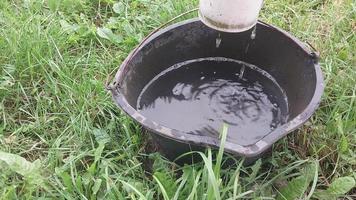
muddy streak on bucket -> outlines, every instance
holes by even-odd
[[[192,134],[207,135],[215,137],[219,137],[219,131],[223,122],[229,125],[228,139],[240,145],[249,145],[254,143],[285,122],[287,118],[288,108],[286,95],[274,79],[268,73],[253,65],[236,60],[219,57],[211,57],[192,60],[177,64],[160,73],[144,87],[138,99],[137,108],[143,115],[150,119],[167,127]],[[242,78],[240,73],[244,73]]]

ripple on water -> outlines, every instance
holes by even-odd
[[[223,123],[229,124],[228,139],[238,144],[243,145],[253,144],[286,121],[288,110],[286,95],[274,79],[266,72],[255,66],[235,60],[217,57],[219,58],[205,58],[187,61],[173,66],[158,75],[147,84],[142,91],[138,99],[137,106],[138,110],[145,116],[167,127],[193,134],[207,135],[217,137]]]

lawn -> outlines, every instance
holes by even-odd
[[[326,86],[320,107],[312,118],[302,128],[275,144],[272,156],[258,161],[250,167],[241,166],[241,159],[227,168],[221,168],[221,153],[215,161],[210,150],[200,155],[204,161],[193,165],[178,166],[165,160],[161,155],[146,151],[149,142],[139,126],[121,112],[114,104],[109,93],[103,88],[107,75],[116,70],[128,53],[150,32],[175,16],[197,7],[197,0],[4,0],[0,0],[0,199],[180,199],[338,199],[356,199],[355,181],[356,175],[356,95],[356,3],[352,0],[266,0],[260,18],[264,21],[283,28],[300,39],[313,45],[319,52]],[[194,12],[185,18],[198,15]]]

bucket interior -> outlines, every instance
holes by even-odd
[[[228,141],[244,146],[252,145],[267,135],[276,128],[291,120],[304,111],[313,98],[316,88],[316,76],[314,59],[292,39],[283,33],[261,23],[257,23],[256,30],[239,33],[226,33],[217,31],[207,27],[199,21],[192,21],[163,30],[150,37],[122,67],[119,77],[120,91],[123,96],[130,106],[151,120],[168,128],[185,132],[189,134],[209,135],[215,137],[219,137],[219,127],[224,123],[231,126],[231,130],[228,134]],[[195,120],[205,115],[209,121],[209,109],[215,111],[215,117],[212,122]],[[195,99],[193,103],[188,101],[183,102],[187,99]],[[253,119],[258,118],[254,127]],[[244,120],[247,116],[251,117],[248,121]],[[260,91],[263,95],[254,95]],[[273,108],[277,103],[278,109]],[[202,123],[207,125],[195,126]],[[203,100],[209,97],[209,101]],[[199,117],[194,115],[200,113]],[[256,108],[255,104],[259,104]]]

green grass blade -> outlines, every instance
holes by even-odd
[[[317,160],[315,160],[313,166],[315,167],[314,172],[314,174],[312,186],[307,197],[306,196],[306,200],[309,200],[312,196],[314,192],[317,185],[318,179],[319,165]]]
[[[160,181],[157,177],[153,175],[154,180],[158,183],[160,189],[164,199],[167,200],[169,200],[170,199],[164,187]]]
[[[233,199],[237,199],[238,198],[238,194],[239,180],[240,170],[244,162],[244,159],[242,159],[239,164],[236,170],[235,169],[235,173],[234,176],[232,180],[234,180],[233,183]]]
[[[220,200],[221,199],[220,196],[218,181],[215,176],[215,174],[213,170],[211,154],[211,151],[212,150],[208,150],[208,152],[210,151],[210,153],[207,154],[210,156],[206,157],[206,155],[200,152],[198,152],[198,153],[204,161],[205,167],[208,173],[208,177],[209,185],[211,185],[213,192],[213,194],[216,200]]]
[[[120,180],[119,180],[123,185],[129,188],[135,192],[140,198],[140,200],[147,200],[145,196],[136,188],[130,184],[124,181]]]
[[[190,194],[189,195],[187,199],[189,200],[193,200],[194,198],[195,196],[196,198],[197,192],[197,188],[198,190],[200,180],[202,173],[202,171],[199,171],[195,177],[194,183]]]
[[[221,140],[219,150],[217,157],[216,164],[215,162],[214,172],[216,177],[220,177],[220,172],[222,160],[223,157],[225,144],[227,136],[228,129],[228,125],[224,123],[223,126],[220,138],[221,138]]]

